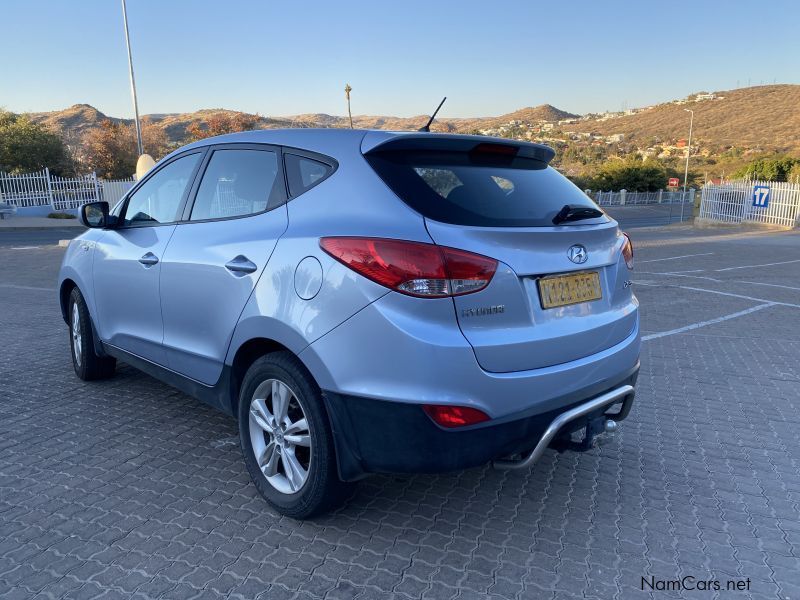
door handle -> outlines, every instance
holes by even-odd
[[[158,257],[151,252],[147,252],[146,254],[142,256],[139,260],[140,263],[146,266],[152,266],[158,263],[159,261]]]
[[[247,274],[255,272],[258,268],[256,264],[255,264],[246,257],[242,255],[238,255],[232,260],[225,264],[225,268],[235,274]]]

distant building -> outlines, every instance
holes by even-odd
[[[700,93],[702,94],[698,94],[694,97],[696,102],[716,99],[716,95],[713,93]]]
[[[675,146],[678,148],[685,148],[687,145],[687,140],[685,139],[680,139],[676,142]]]

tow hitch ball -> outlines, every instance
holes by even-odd
[[[604,416],[599,416],[589,420],[585,427],[583,439],[578,442],[572,441],[570,434],[555,440],[550,446],[559,451],[571,450],[582,452],[590,450],[593,446],[595,437],[602,433],[611,433],[615,432],[618,426],[617,422]]]
[[[588,421],[585,430],[584,438],[581,442],[582,450],[586,451],[591,449],[593,445],[595,437],[600,434],[606,432],[610,433],[616,430],[617,424],[616,422],[603,416],[599,416]]]

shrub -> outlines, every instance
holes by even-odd
[[[734,178],[743,178],[770,181],[791,181],[793,177],[800,175],[800,170],[796,169],[800,164],[800,160],[787,156],[780,156],[761,158],[752,162],[734,173]]]
[[[618,190],[625,189],[629,191],[655,191],[666,187],[668,177],[665,166],[657,161],[648,159],[644,161],[633,157],[624,159],[610,160],[602,165],[588,183],[588,187],[594,190]]]

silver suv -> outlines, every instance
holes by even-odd
[[[103,202],[83,206],[81,217],[88,230],[69,245],[59,276],[60,305],[69,328],[74,369],[82,380],[111,376],[118,358],[236,417],[246,466],[258,491],[281,513],[300,519],[330,508],[345,495],[349,483],[375,472],[440,472],[493,462],[501,468],[528,468],[549,445],[582,449],[629,414],[639,362],[638,303],[631,291],[632,245],[613,220],[548,164],[555,152],[546,146],[488,137],[376,131],[309,130],[257,131],[212,138],[183,147],[159,162],[112,210]],[[582,430],[583,443],[571,439]]]

